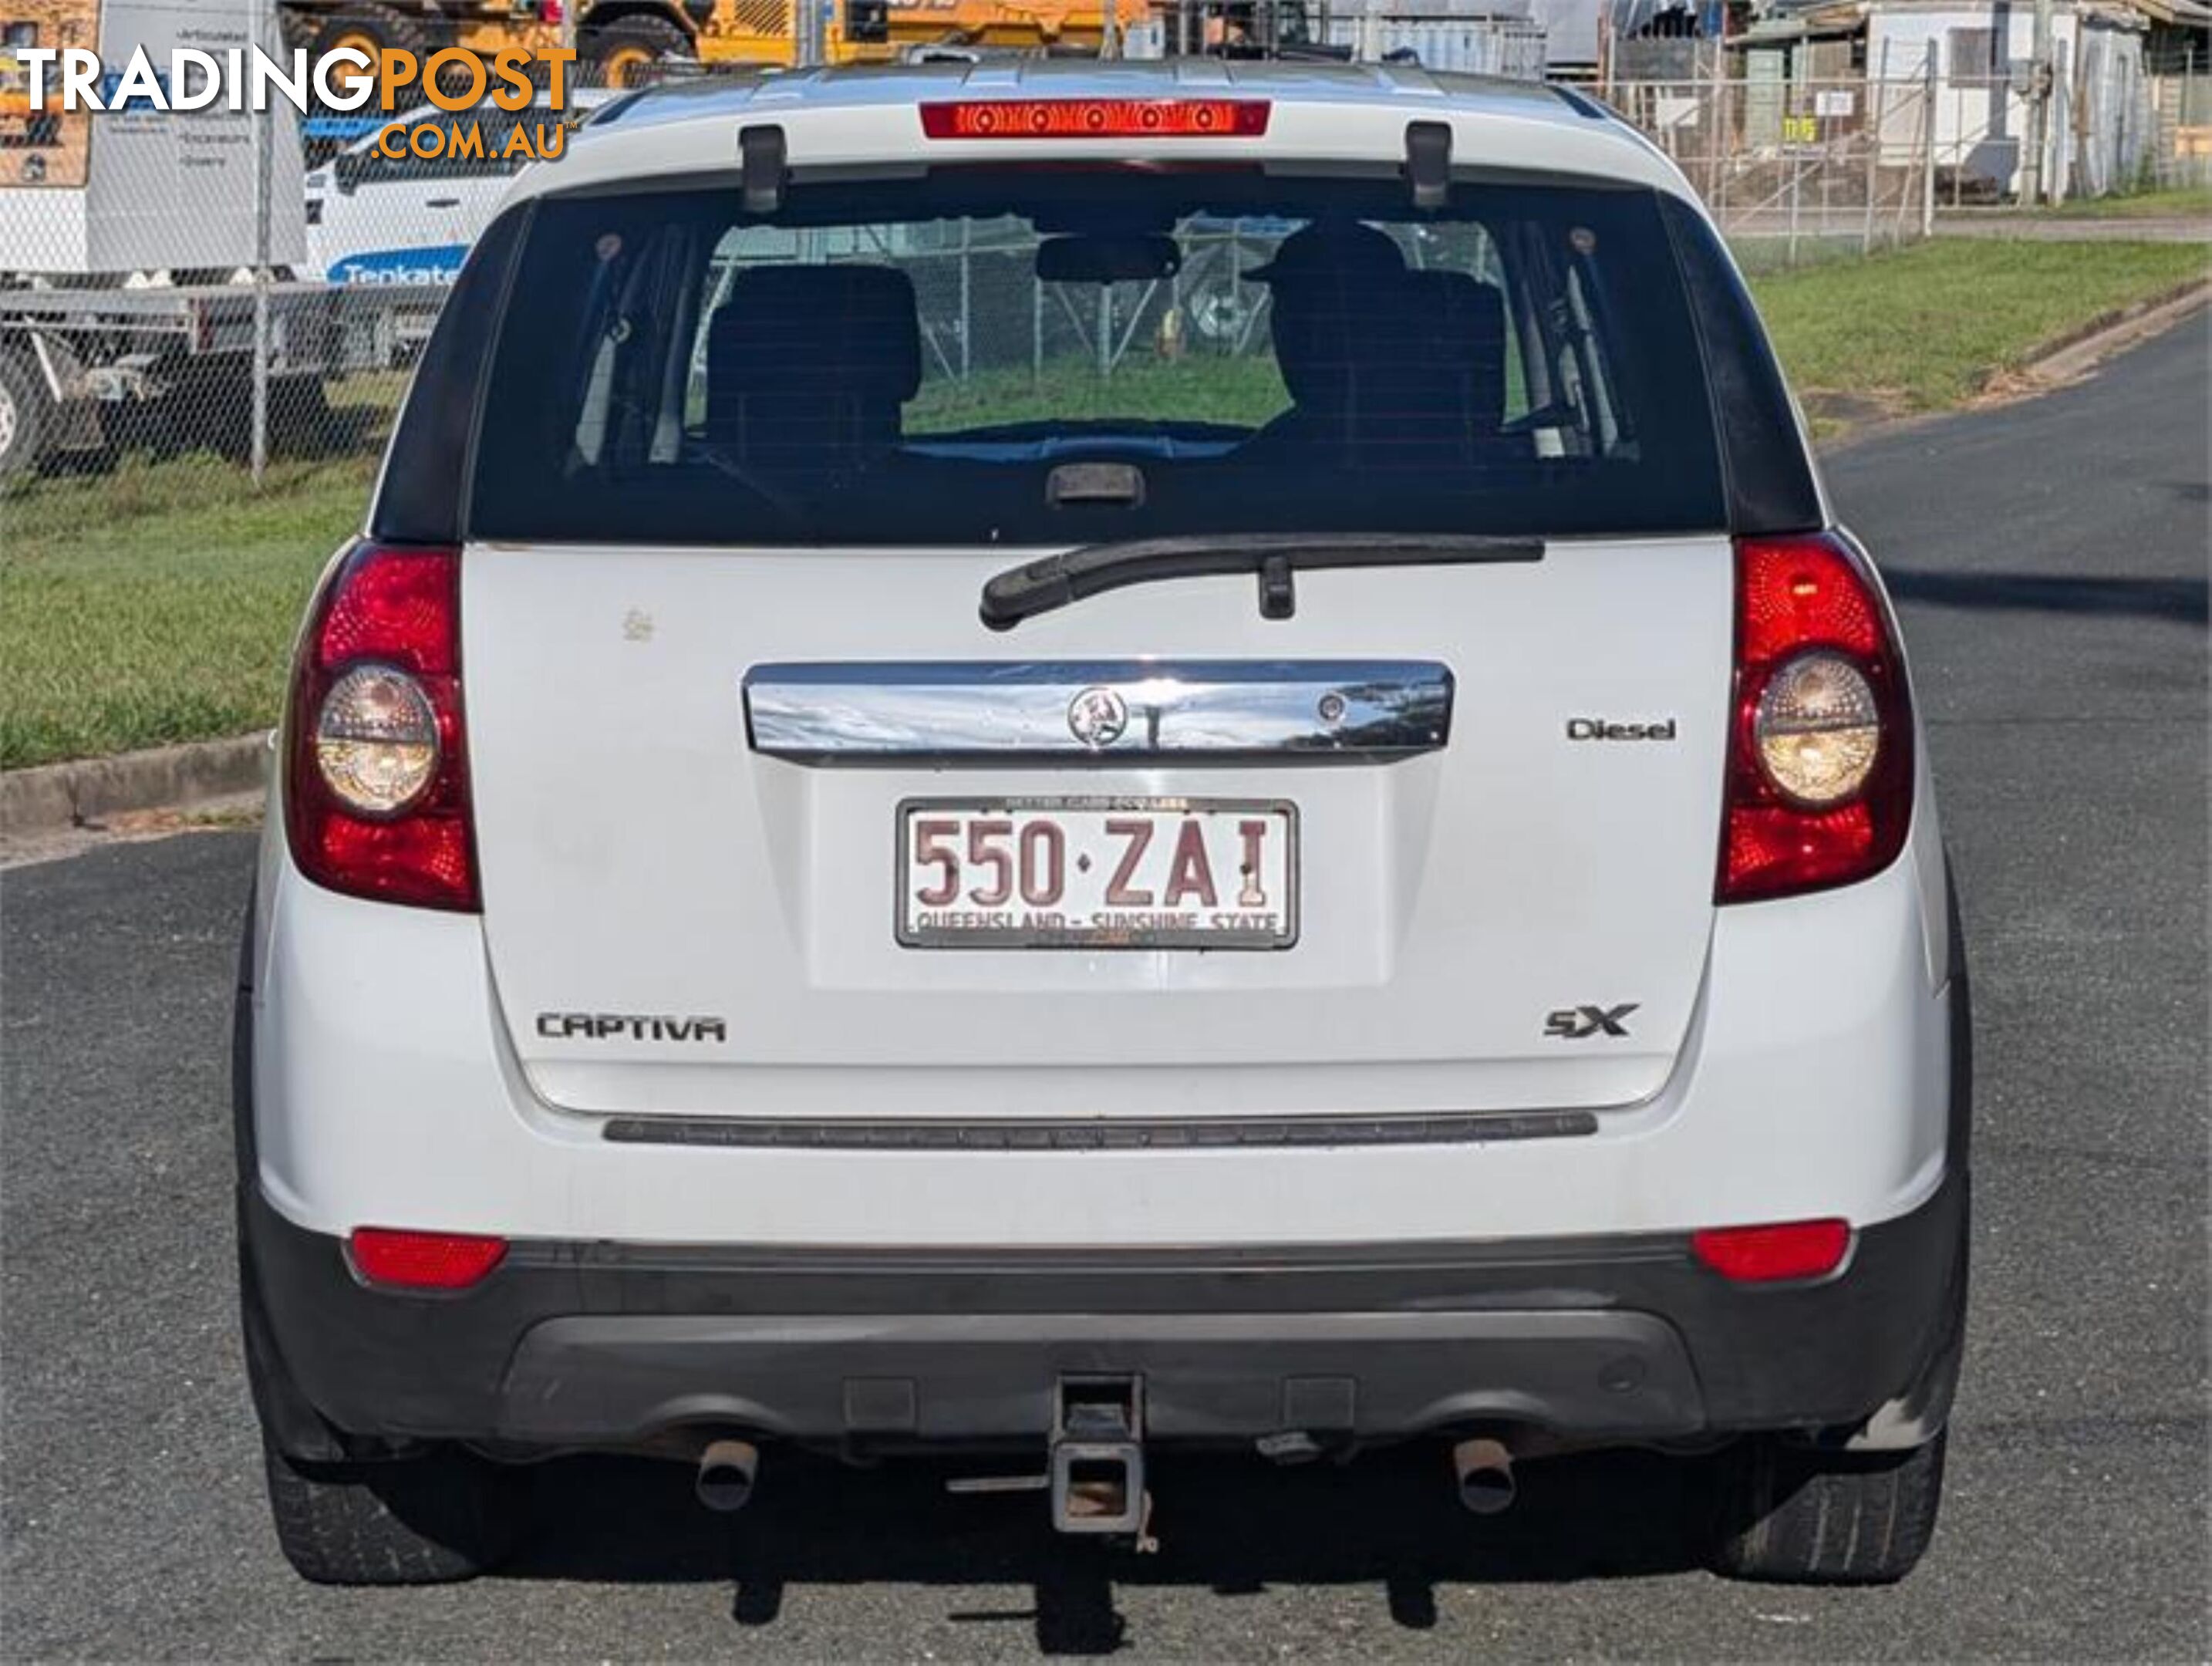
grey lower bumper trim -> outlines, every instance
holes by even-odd
[[[606,1122],[602,1134],[608,1142],[680,1146],[839,1149],[1087,1150],[1478,1143],[1585,1136],[1598,1132],[1598,1118],[1587,1110],[1352,1116],[1220,1118],[1165,1121],[1005,1120],[994,1122],[787,1120],[623,1116]]]
[[[1680,1335],[1655,1316],[1618,1310],[1431,1313],[991,1314],[908,1316],[630,1316],[561,1317],[532,1328],[514,1356],[499,1396],[504,1438],[548,1444],[649,1432],[683,1422],[731,1423],[804,1439],[1042,1438],[1052,1429],[1055,1383],[1065,1376],[1103,1372],[1143,1377],[1148,1432],[1165,1439],[1245,1439],[1291,1431],[1353,1437],[1500,1419],[1572,1429],[1592,1438],[1691,1436],[1705,1424],[1704,1403]]]
[[[1142,1376],[1152,1435],[1236,1438],[1299,1429],[1388,1438],[1490,1420],[1538,1424],[1567,1438],[1635,1441],[1773,1428],[1846,1429],[1923,1380],[1958,1324],[1966,1178],[1957,1171],[1920,1210],[1862,1230],[1847,1266],[1830,1279],[1763,1286],[1733,1285],[1696,1262],[1685,1235],[1391,1244],[1059,1249],[684,1245],[520,1239],[481,1286],[456,1294],[410,1295],[362,1286],[338,1240],[290,1224],[252,1186],[240,1197],[253,1339],[265,1380],[284,1379],[301,1408],[349,1438],[509,1439],[522,1446],[622,1447],[665,1421],[719,1423],[822,1437],[880,1436],[884,1444],[1038,1437],[1049,1427],[1048,1385],[1060,1376]]]

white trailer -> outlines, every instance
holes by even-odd
[[[280,46],[275,6],[258,0],[0,0],[0,482],[60,453],[106,453],[125,410],[157,405],[196,442],[241,448],[248,434],[266,435],[272,410],[295,423],[322,412],[322,380],[345,368],[338,301],[325,284],[291,281],[307,257],[302,161],[296,112],[280,99],[266,114],[231,111],[221,99],[204,111],[170,112],[146,104],[97,112],[63,110],[51,76],[43,104],[34,107],[17,47],[88,47],[99,52],[110,91],[137,47],[164,69],[174,47],[194,47],[216,57],[253,43],[275,54]]]

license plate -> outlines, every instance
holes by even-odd
[[[898,942],[908,947],[1260,950],[1288,948],[1297,938],[1296,807],[1285,802],[1143,798],[910,800],[898,806]]]

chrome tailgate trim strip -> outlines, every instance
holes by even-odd
[[[1392,759],[1441,749],[1448,744],[1455,681],[1447,666],[1420,660],[1103,660],[776,663],[752,666],[741,684],[750,747],[761,755],[813,765],[930,758],[1019,761],[1027,759],[1263,758],[1271,762]]]

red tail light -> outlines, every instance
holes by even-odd
[[[286,724],[285,820],[293,859],[307,878],[334,891],[391,902],[465,911],[479,908],[471,830],[459,662],[458,550],[359,544],[346,554],[313,605],[295,666]]]
[[[1723,903],[1769,898],[1829,888],[1870,877],[1895,860],[1907,836],[1913,802],[1912,725],[1904,672],[1887,611],[1860,554],[1840,536],[1814,535],[1739,540],[1736,553],[1736,656],[1723,839],[1716,900]]]
[[[1785,1224],[1701,1230],[1692,1234],[1692,1252],[1701,1263],[1731,1280],[1747,1282],[1775,1281],[1819,1277],[1832,1272],[1843,1262],[1851,1241],[1850,1227],[1844,1220],[1830,1219]]]
[[[1151,137],[1259,137],[1267,134],[1271,112],[1271,100],[1167,98],[1164,99],[1083,99],[980,100],[925,103],[919,106],[925,135],[931,139],[1117,138]]]
[[[362,1227],[353,1231],[347,1244],[354,1268],[369,1283],[404,1288],[452,1290],[471,1286],[489,1274],[504,1256],[507,1244],[502,1237]]]

